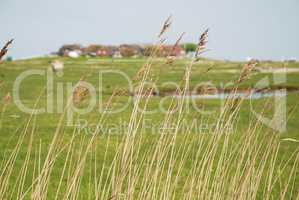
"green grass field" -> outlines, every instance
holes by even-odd
[[[34,115],[20,111],[14,100],[13,91],[15,80],[22,72],[33,69],[40,70],[46,74],[52,60],[57,58],[38,58],[0,63],[1,89],[0,98],[4,99],[8,92],[12,95],[12,102],[1,101],[0,157],[1,164],[0,177],[0,199],[77,199],[249,199],[299,199],[298,151],[299,91],[299,63],[261,62],[256,67],[264,69],[279,69],[283,67],[294,70],[286,74],[286,81],[278,84],[273,81],[273,76],[279,76],[279,73],[263,73],[256,71],[237,88],[243,91],[248,88],[254,88],[258,82],[266,77],[270,80],[267,89],[288,88],[289,92],[286,98],[286,131],[281,133],[259,122],[253,114],[252,110],[269,118],[273,117],[275,97],[238,101],[235,108],[227,108],[224,116],[220,114],[225,100],[198,99],[188,103],[175,99],[183,110],[174,113],[168,121],[166,115],[159,109],[159,105],[167,110],[172,104],[172,98],[163,96],[176,90],[173,83],[181,84],[185,69],[189,61],[176,59],[172,65],[168,65],[164,59],[156,59],[152,61],[150,74],[146,77],[147,81],[155,82],[160,96],[136,99],[141,109],[146,105],[146,110],[155,112],[143,115],[135,112],[136,106],[127,94],[128,84],[125,78],[115,73],[105,73],[99,83],[99,72],[110,70],[124,73],[131,79],[134,86],[138,84],[138,80],[134,80],[136,73],[146,64],[146,59],[77,58],[60,58],[64,63],[63,74],[55,74],[53,82],[53,112]],[[233,89],[245,63],[204,60],[193,65],[189,84],[192,90],[202,83],[209,83],[218,88],[224,87],[228,90]],[[63,110],[68,102],[67,83],[75,84],[82,79],[95,87],[97,99],[96,106],[88,114],[69,113]],[[33,75],[25,78],[20,87],[20,99],[24,105],[30,108],[46,108],[47,100],[46,86],[47,76]],[[126,104],[126,108],[114,114],[106,114],[98,110],[104,105],[114,110]],[[165,130],[166,136],[161,137],[161,131],[158,127],[169,123],[171,127]],[[88,105],[90,97],[86,96],[77,106],[82,108]],[[62,86],[63,103],[57,96],[59,92],[58,85]],[[85,126],[75,128],[78,121]],[[74,124],[68,125],[67,120],[71,120]],[[193,104],[202,111],[195,110]],[[102,128],[96,129],[98,122]],[[56,106],[61,103],[62,107]]]

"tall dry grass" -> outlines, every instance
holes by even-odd
[[[4,45],[0,51],[0,62],[2,59],[6,54],[8,50],[8,47],[12,44],[13,40],[12,38],[11,40],[10,40]]]
[[[237,134],[237,128],[232,128],[237,123],[243,99],[236,101],[228,99],[215,122],[215,126],[203,132],[191,133],[191,129],[182,130],[182,125],[186,115],[185,109],[188,102],[189,84],[193,65],[197,62],[199,54],[204,53],[208,31],[204,32],[200,37],[195,57],[190,62],[185,68],[185,72],[182,76],[181,88],[175,92],[183,98],[177,99],[173,98],[162,122],[162,127],[158,133],[151,138],[144,134],[139,134],[144,113],[138,112],[139,107],[146,109],[151,99],[152,87],[146,87],[147,81],[152,81],[151,70],[157,52],[164,42],[164,35],[170,27],[170,17],[164,24],[157,39],[157,44],[146,62],[134,79],[137,85],[137,89],[134,93],[135,99],[129,121],[129,125],[116,144],[112,135],[108,134],[102,144],[99,125],[91,136],[77,133],[81,130],[75,127],[70,137],[65,132],[64,122],[68,106],[72,103],[73,97],[69,98],[67,105],[57,125],[49,146],[44,146],[42,141],[35,141],[37,123],[33,112],[20,134],[15,148],[5,156],[1,164],[0,183],[0,199],[98,199],[193,199],[298,199],[299,195],[297,179],[299,155],[297,150],[286,159],[278,159],[281,142],[278,136],[270,130],[265,130],[259,122],[252,119],[246,131],[241,134]],[[250,71],[247,65],[237,82],[243,81]],[[105,123],[107,112],[102,112],[98,120],[98,125]],[[26,145],[26,155],[20,158],[20,149]],[[107,111],[112,104],[114,94],[106,104]],[[208,119],[197,116],[203,123],[207,123]],[[21,162],[21,168],[17,169],[17,162]],[[292,168],[287,167],[292,163]],[[169,128],[174,124],[175,128]]]

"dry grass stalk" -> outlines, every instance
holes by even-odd
[[[171,14],[166,20],[163,25],[161,30],[158,36],[158,38],[161,38],[164,33],[169,29],[172,23],[171,18],[172,18]]]
[[[166,199],[170,199],[175,190],[174,191],[174,187],[171,186],[173,181],[173,176],[174,168],[176,160],[175,151],[175,144],[177,140],[177,136],[180,130],[184,116],[184,106],[187,94],[188,94],[189,88],[189,84],[192,67],[194,63],[193,59],[190,64],[186,66],[185,73],[184,73],[182,90],[181,91],[177,91],[181,97],[181,98],[177,103],[176,105],[172,106],[172,104],[170,105],[169,110],[170,110],[172,114],[174,110],[177,110],[177,115],[174,120],[171,119],[171,115],[167,114],[166,113],[165,119],[163,124],[164,128],[162,129],[162,133],[159,133],[163,136],[165,133],[166,128],[172,123],[176,124],[174,130],[172,130],[171,137],[169,141],[169,145],[166,146],[168,147],[162,147],[162,152],[169,153],[170,153],[169,160],[169,164],[167,167],[166,177],[166,182],[165,186],[162,191],[163,191],[164,197]],[[206,39],[207,35],[207,31],[206,31],[201,35],[199,44],[197,54],[202,53],[205,48]],[[163,137],[160,138],[163,140]]]
[[[206,51],[206,46],[208,34],[209,29],[206,29],[200,36],[196,51],[193,59],[189,65],[187,66],[181,83],[180,84],[180,85],[183,84],[186,86],[186,83],[189,82],[190,75],[191,73],[192,67],[196,61],[197,62],[200,59],[197,57]]]
[[[178,48],[182,39],[185,34],[185,32],[183,32],[172,47],[171,52],[170,50],[168,57],[167,55],[167,59],[166,64],[171,64],[175,61],[174,60],[175,57],[170,56],[175,52],[176,48]]]
[[[177,40],[173,46],[171,52],[173,53],[175,49],[175,48],[179,47],[180,43],[182,39],[185,34],[185,32],[183,32]]]
[[[3,99],[3,104],[7,105],[11,103],[11,97],[10,93],[7,93],[5,97]]]
[[[257,64],[257,62],[253,60],[244,65],[243,69],[242,69],[239,77],[237,81],[228,98],[226,99],[225,104],[226,104],[225,108],[231,108],[229,109],[224,111],[224,112],[228,112],[232,111],[242,103],[244,99],[236,98],[235,97],[238,91],[239,87],[241,83],[248,79],[251,73]],[[249,96],[251,92],[251,90],[250,88],[246,90],[246,96]],[[229,98],[232,97],[231,99]]]
[[[148,58],[146,62],[138,71],[134,76],[133,79],[135,81],[141,81],[142,83],[141,79],[144,78],[144,74],[145,74],[150,71],[149,70],[151,67],[153,63],[153,59],[155,58],[157,53],[161,48],[166,39],[165,38],[161,38],[170,27],[171,25],[171,16],[169,16],[164,23],[158,36],[158,41],[156,45],[154,45],[154,48],[152,48]],[[146,78],[148,76],[147,74]]]
[[[239,79],[237,80],[237,84],[239,84],[243,82],[244,80],[249,79],[247,78],[251,75],[250,74],[255,67],[258,63],[255,61],[251,61],[247,63],[243,68],[240,75]]]
[[[197,57],[206,51],[206,46],[208,34],[209,29],[206,29],[201,35],[199,39],[199,41],[197,45],[197,48],[195,54],[196,61],[198,61],[199,58]]]
[[[78,85],[74,90],[73,95],[73,102],[76,104],[78,104],[85,100],[88,96],[89,95],[89,91],[86,87]]]
[[[1,60],[7,52],[8,51],[8,47],[12,44],[13,40],[14,39],[12,39],[8,41],[0,51],[0,62]]]
[[[0,123],[0,131],[2,128],[2,124],[4,117],[7,106],[11,103],[11,97],[10,93],[7,93],[5,97],[4,95],[3,101],[2,99],[3,105],[1,114]]]
[[[144,113],[139,113],[139,107],[142,99],[144,99],[145,103],[144,107],[143,105],[144,110],[147,106],[152,90],[145,87],[150,75],[151,68],[153,63],[153,59],[161,46],[164,40],[165,39],[161,39],[162,36],[170,26],[171,22],[170,21],[170,16],[164,23],[162,28],[158,37],[158,43],[152,51],[149,58],[145,65],[137,73],[137,80],[139,80],[135,98],[134,105],[129,122],[129,125],[126,131],[121,152],[120,163],[121,161],[121,167],[117,179],[116,183],[115,188],[111,196],[119,196],[119,194],[124,194],[120,191],[124,183],[125,185],[124,179],[126,179],[126,171],[131,168],[134,159],[139,153],[138,147],[136,152],[135,143],[139,141],[134,140],[138,131],[142,120],[144,116]],[[129,170],[129,181],[128,185],[129,191],[133,189],[137,179],[136,177],[136,173],[131,170]],[[130,192],[124,195],[132,196],[132,193]],[[145,98],[144,98],[143,94],[147,94]],[[135,168],[134,170],[139,170]]]

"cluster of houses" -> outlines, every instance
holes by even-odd
[[[96,57],[112,57],[116,58],[129,57],[136,57],[149,56],[155,47],[151,45],[145,45],[125,44],[118,46],[111,46],[97,45],[95,44],[84,47],[80,45],[74,44],[69,45],[65,45],[60,48],[58,52],[58,56],[65,56],[74,58],[82,56],[82,55]],[[166,57],[170,56],[175,57],[185,57],[187,54],[183,46],[164,45],[160,47],[156,53],[157,56],[162,57]]]

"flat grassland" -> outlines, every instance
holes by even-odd
[[[227,108],[225,99],[194,99],[184,104],[185,107],[172,115],[170,120],[166,120],[165,110],[172,106],[172,96],[176,88],[174,83],[181,86],[188,60],[176,60],[170,65],[163,59],[152,60],[150,75],[146,79],[155,83],[154,94],[149,98],[137,98],[138,107],[151,112],[145,114],[135,113],[135,106],[126,77],[131,80],[134,87],[139,84],[135,75],[147,61],[143,59],[80,58],[78,59],[46,57],[0,63],[1,89],[0,98],[4,99],[1,103],[0,156],[1,165],[0,174],[0,199],[44,199],[61,199],[65,198],[92,199],[196,199],[201,198],[210,199],[265,199],[294,199],[299,197],[298,153],[299,137],[298,131],[299,111],[298,103],[299,95],[299,63],[261,62],[248,78],[238,86],[238,91],[244,92],[249,88],[256,88],[262,80],[269,80],[263,89],[270,91],[283,88],[287,88],[286,105],[286,130],[282,133],[258,121],[254,112],[271,119],[275,110],[276,97],[252,99],[231,100],[235,106]],[[207,60],[201,60],[193,65],[189,85],[191,90],[201,85],[209,85],[228,92],[233,91],[245,63]],[[75,85],[80,79],[89,83],[95,88],[96,104],[92,110],[85,114],[64,110],[68,101],[67,89],[69,84]],[[25,78],[20,85],[19,92],[21,103],[30,108],[47,108],[47,97],[53,100],[53,111],[35,115],[20,111],[13,93],[14,83],[21,73],[28,70],[41,70],[45,75],[31,75]],[[51,69],[50,61],[58,59],[64,62],[63,72],[54,73],[53,88],[53,97],[46,96],[47,70]],[[79,101],[77,108],[87,107],[91,96],[85,95]],[[119,112],[104,115],[102,109],[106,106],[113,110],[127,106]],[[165,136],[161,137],[161,126],[169,124]],[[286,80],[278,83],[274,81],[276,76]],[[12,102],[5,98],[9,92],[12,97]],[[226,116],[220,114],[222,108],[226,108]],[[287,67],[287,72],[285,78],[281,70]],[[151,86],[149,81],[145,87]],[[173,137],[171,131],[176,132]],[[127,134],[135,136],[130,138]],[[178,98],[173,101],[182,100]]]

